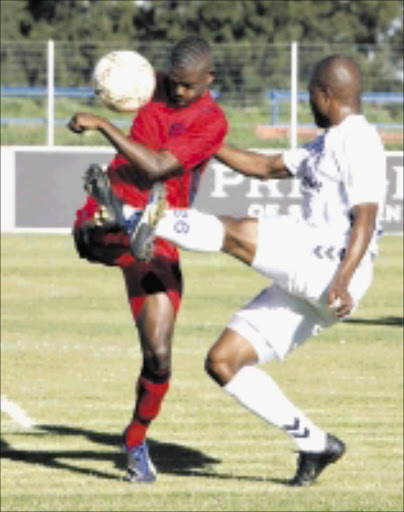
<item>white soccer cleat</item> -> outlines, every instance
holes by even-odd
[[[153,246],[155,231],[159,220],[163,217],[167,204],[165,197],[164,184],[161,182],[156,182],[153,187],[153,195],[152,200],[145,208],[142,215],[134,228],[130,238],[130,242],[131,250],[134,256],[141,260],[150,261],[153,256]]]

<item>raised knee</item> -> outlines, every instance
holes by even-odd
[[[257,235],[256,219],[231,219],[224,217],[225,221],[225,236],[222,250],[249,265],[251,264],[255,256]]]

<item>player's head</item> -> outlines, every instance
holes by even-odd
[[[326,128],[341,121],[348,113],[360,112],[361,106],[361,101],[362,83],[360,71],[355,61],[348,57],[340,55],[333,55],[325,58],[318,62],[314,67],[309,83],[310,103],[314,118],[316,123],[319,127]]]
[[[170,101],[177,106],[183,107],[188,105],[202,96],[208,89],[210,84],[214,78],[214,67],[213,58],[210,46],[207,41],[198,36],[188,36],[180,41],[173,47],[170,57],[168,77],[169,77],[169,91]]]

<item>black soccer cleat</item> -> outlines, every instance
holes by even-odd
[[[86,171],[83,178],[84,182],[84,187],[85,191],[96,199],[100,207],[100,213],[97,214],[97,219],[99,224],[105,227],[122,227],[125,225],[123,213],[123,207],[122,203],[114,193],[110,184],[108,176],[97,164],[91,164],[89,168]]]
[[[299,452],[298,465],[296,475],[287,483],[291,486],[307,486],[313,483],[324,469],[330,464],[334,463],[342,457],[346,450],[345,444],[340,440],[331,434],[327,434],[326,447],[324,451],[318,453],[314,452]]]

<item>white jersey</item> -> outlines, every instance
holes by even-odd
[[[386,192],[386,163],[383,145],[375,127],[368,123],[363,115],[349,115],[338,125],[332,127],[305,147],[284,152],[283,157],[286,166],[291,173],[301,180],[302,204],[302,215],[305,221],[314,227],[324,228],[336,242],[345,242],[351,231],[351,210],[353,206],[363,203],[376,203],[380,206],[374,235],[369,248],[371,254],[377,254],[377,235],[381,233],[381,225]]]

